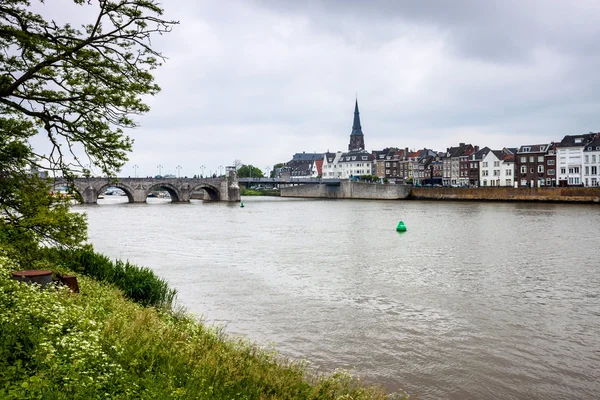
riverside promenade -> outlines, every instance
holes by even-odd
[[[281,197],[349,199],[398,200],[435,200],[512,201],[554,202],[577,203],[600,203],[600,188],[572,187],[540,188],[485,187],[473,188],[429,187],[415,187],[408,185],[379,184],[348,181],[343,181],[338,185],[300,185],[281,188]]]

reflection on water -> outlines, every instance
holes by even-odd
[[[247,336],[263,344],[275,343],[278,350],[287,355],[310,360],[317,369],[352,368],[369,382],[382,384],[391,391],[401,387],[426,399],[455,398],[595,398],[600,391],[598,369],[600,362],[600,300],[597,293],[600,282],[598,234],[600,207],[593,205],[392,201],[336,201],[269,198],[245,198],[245,209],[236,204],[212,203],[166,204],[164,199],[149,199],[149,204],[115,204],[107,195],[103,205],[75,207],[89,214],[90,238],[98,251],[152,268],[179,290],[180,302],[209,321],[225,324],[229,333]],[[409,230],[401,235],[394,230],[399,220],[404,220]]]

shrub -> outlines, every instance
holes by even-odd
[[[119,260],[113,261],[103,255],[96,253],[89,248],[64,250],[56,249],[46,249],[45,254],[53,262],[71,271],[89,276],[100,281],[112,284],[123,291],[125,296],[145,306],[149,306],[171,308],[176,296],[176,290],[169,288],[167,282],[157,277],[153,271],[146,267],[139,267],[130,263]]]

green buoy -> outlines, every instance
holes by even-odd
[[[403,232],[407,230],[407,229],[403,221],[400,221],[397,226],[396,230],[399,232]]]
[[[241,208],[244,208],[244,205],[243,200],[240,205]]]

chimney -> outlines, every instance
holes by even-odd
[[[474,146],[474,151],[477,152],[479,151],[479,146]]]
[[[465,145],[465,143],[461,143],[463,142],[459,143],[459,147],[460,145],[461,147]]]

